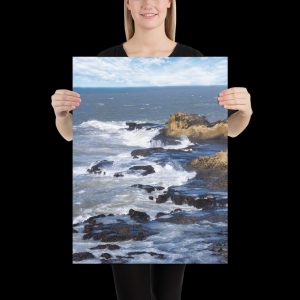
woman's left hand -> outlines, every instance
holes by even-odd
[[[250,95],[245,87],[234,87],[221,91],[219,94],[218,100],[220,105],[223,105],[224,108],[232,110],[237,110],[242,112],[245,114],[250,115],[252,114],[251,99]]]

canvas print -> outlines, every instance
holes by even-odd
[[[81,105],[73,112],[73,264],[226,264],[228,260],[228,245],[227,240],[228,192],[227,110],[218,104],[217,95],[227,87],[227,57],[73,57],[73,90],[81,94]]]

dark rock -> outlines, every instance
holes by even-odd
[[[78,231],[74,229],[73,228],[73,233],[78,233]]]
[[[83,260],[95,258],[95,257],[92,253],[88,252],[81,252],[77,253],[74,253],[73,256],[73,261],[81,261]]]
[[[153,138],[152,138],[151,142],[156,141],[160,141],[164,146],[169,145],[178,145],[182,142],[178,141],[178,138],[167,136],[165,132],[165,130],[164,128],[160,130],[160,133]]]
[[[208,209],[219,207],[227,207],[227,203],[228,203],[227,199],[220,199],[211,195],[191,196],[187,195],[179,194],[175,191],[171,189],[169,189],[169,193],[172,201],[176,204],[178,205],[187,204],[191,206],[193,206],[197,208]]]
[[[85,240],[92,238],[93,234],[90,232],[91,233],[86,233],[88,234],[83,235],[82,239]]]
[[[107,215],[109,216],[113,216],[115,215],[111,213],[109,214]]]
[[[193,205],[194,207],[198,208],[207,209],[219,207],[227,207],[228,201],[227,199],[218,199],[214,197],[210,197],[204,196],[194,200]]]
[[[158,218],[162,216],[167,215],[166,213],[160,212],[156,214],[156,218]]]
[[[121,172],[116,172],[114,175],[114,177],[124,177],[124,174]]]
[[[100,249],[106,249],[113,250],[120,249],[120,246],[113,244],[104,244],[100,245],[90,248],[91,250]]]
[[[149,196],[149,199],[152,200],[155,198],[153,196]]]
[[[117,224],[109,224],[103,225],[102,231],[96,231],[89,235],[95,240],[100,240],[103,242],[116,242],[130,240],[143,240],[149,236],[152,235],[156,234],[159,232],[145,228],[141,225],[139,224],[135,225],[123,224],[115,223]]]
[[[97,224],[86,224],[84,227],[83,233],[89,233],[95,230],[103,228],[102,227],[103,223],[99,223]]]
[[[153,192],[154,190],[155,192],[155,187],[149,185],[135,184],[130,187],[135,187],[140,188],[145,190],[149,193]]]
[[[87,168],[87,172],[97,174],[101,174],[103,170],[101,169],[105,168],[110,167],[113,165],[113,161],[102,160],[102,161],[98,162],[100,161],[95,162],[88,170]]]
[[[168,192],[167,194],[163,194],[158,196],[158,198],[156,198],[156,203],[165,203],[168,199],[170,196]]]
[[[103,244],[104,245],[100,245],[90,248],[92,250],[105,249],[107,248],[107,245]]]
[[[104,253],[99,256],[106,258],[104,259],[108,259],[112,257],[113,256],[108,253]]]
[[[136,251],[132,252],[128,252],[127,255],[135,255],[146,254],[150,254],[152,256],[157,256],[157,258],[162,259],[166,258],[165,257],[164,254],[161,254],[153,252],[139,251]]]
[[[156,147],[154,148],[138,149],[131,152],[131,154],[133,157],[144,156],[148,156],[154,153],[166,152],[164,151],[166,150],[161,147]]]
[[[134,211],[136,210],[131,209],[130,208],[129,213],[130,218],[139,223],[145,223],[150,221],[150,216],[144,212]]]
[[[140,123],[130,122],[126,122],[126,126],[127,125],[130,127],[126,129],[130,131],[137,129],[142,129],[143,127],[147,127],[152,126],[150,127],[155,127],[158,125],[151,123]],[[146,129],[150,129],[152,128],[148,128]]]
[[[174,210],[169,213],[172,214],[182,211],[182,209],[178,208],[176,209],[174,209]]]
[[[145,165],[147,166],[134,166],[129,168],[129,170],[133,171],[137,171],[142,170],[145,172],[141,172],[141,175],[145,176],[150,174],[155,173],[155,172],[154,168],[150,165]]]
[[[217,255],[222,255],[222,256],[227,258],[228,254],[228,247],[226,242],[224,241],[216,241],[218,242],[214,242],[208,247],[208,251],[209,250],[213,252]]]
[[[100,218],[105,217],[105,214],[98,214],[100,215],[93,216],[84,221],[83,223],[87,223],[94,224],[96,223],[96,219]]]
[[[188,216],[183,214],[185,213],[176,213],[176,214],[172,216],[169,218],[161,218],[157,219],[157,221],[162,222],[168,222],[178,224],[192,224],[197,222],[201,220],[201,218],[200,217],[192,216]]]
[[[165,188],[161,186],[155,186],[155,189],[158,190],[163,190]],[[166,193],[166,191],[163,192]]]

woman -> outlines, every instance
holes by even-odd
[[[175,42],[176,16],[176,0],[124,0],[124,10],[126,39],[127,41],[123,44],[113,47],[101,52],[98,56],[121,56],[125,57],[158,56],[203,56],[199,51],[190,47]],[[178,300],[181,298],[181,294],[185,265],[149,265],[145,264],[137,265],[128,265],[112,265],[114,278],[118,299],[128,299],[133,300],[137,299]],[[218,99],[219,103],[226,109],[230,109],[232,113],[228,119],[228,136],[235,137],[241,133],[248,125],[252,112],[249,92],[244,88],[231,88],[220,92]],[[66,140],[71,141],[73,137],[72,128],[72,115],[70,112],[80,105],[80,96],[78,93],[66,90],[57,90],[52,97],[52,104],[56,117],[56,125],[59,132]]]

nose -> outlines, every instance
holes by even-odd
[[[154,5],[152,4],[156,1],[150,0],[143,0],[142,2],[142,6],[146,8],[145,9],[150,7],[148,6]]]

